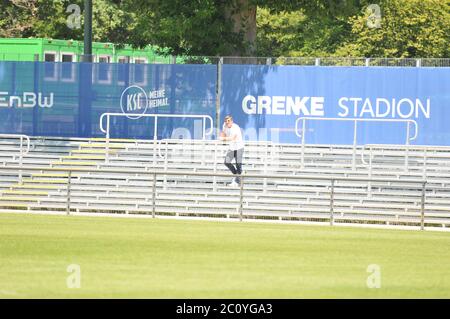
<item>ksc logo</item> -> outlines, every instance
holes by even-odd
[[[138,86],[134,85],[129,87],[124,90],[121,96],[120,104],[123,114],[142,114],[137,116],[127,116],[128,118],[133,119],[139,119],[142,115],[146,113],[148,106],[148,97],[144,89]]]

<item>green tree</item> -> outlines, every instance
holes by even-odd
[[[0,3],[0,36],[5,37],[39,37],[61,39],[66,39],[83,40],[83,0],[5,0]],[[133,27],[134,15],[121,8],[121,2],[112,0],[95,0],[93,3],[93,37],[94,41],[110,42],[125,42]],[[68,7],[72,4],[78,5],[81,10],[81,28],[72,28],[67,25],[68,17],[76,12],[67,12]]]
[[[407,58],[434,57],[450,57],[450,0],[385,0],[380,3],[381,13],[380,27],[373,27],[373,24],[368,24],[370,12],[364,10],[350,19],[351,31],[348,39],[336,50],[335,55],[340,56],[390,57]]]
[[[93,41],[128,43],[141,47],[151,44],[159,46],[162,53],[179,55],[238,56],[355,56],[382,57],[449,57],[450,12],[450,0],[253,0],[94,0]],[[83,40],[83,28],[77,29],[69,28],[66,24],[70,13],[65,12],[70,4],[77,4],[83,9],[84,0],[0,0],[0,37],[41,37]],[[381,23],[379,28],[369,26],[370,14],[367,10],[368,4],[378,4],[381,9]]]
[[[304,46],[305,42],[303,35],[303,28],[307,17],[301,10],[289,12],[283,11],[279,13],[271,13],[269,9],[263,8],[258,8],[257,15],[257,48],[258,56],[287,56],[289,52],[293,51]]]
[[[32,0],[28,1],[24,0],[4,0],[0,2],[0,37],[27,37],[27,35],[33,33],[31,31],[36,23],[37,19],[37,0]]]
[[[136,12],[137,18],[137,25],[131,41],[136,45],[141,46],[150,43],[169,48],[169,54],[210,55],[255,55],[259,53],[270,55],[270,43],[261,42],[262,36],[257,40],[257,18],[262,16],[269,20],[272,16],[280,13],[286,16],[280,18],[279,26],[283,24],[287,14],[288,24],[287,29],[298,31],[294,25],[298,22],[296,17],[289,14],[294,11],[303,10],[304,14],[316,17],[324,16],[330,18],[336,16],[348,16],[356,11],[366,0],[227,0],[201,0],[195,1],[173,0],[127,0],[128,7],[131,12]],[[272,42],[279,33],[266,30],[267,34]],[[257,44],[262,43],[262,50],[257,49]],[[263,10],[262,15],[258,15],[257,10]],[[275,43],[281,42],[275,39]]]
[[[285,56],[329,56],[338,48],[349,34],[351,30],[347,16],[341,12],[335,15],[329,14],[324,14],[320,16],[316,14],[307,14],[305,10],[275,13],[271,14],[270,11],[261,7],[258,11],[258,30],[257,37],[258,55]]]

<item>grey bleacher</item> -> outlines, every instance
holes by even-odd
[[[6,167],[17,167],[20,151],[17,140],[0,138],[0,212],[64,212],[69,208],[71,213],[153,214],[153,175],[144,173],[157,171],[155,209],[157,215],[240,218],[240,189],[228,187],[231,177],[192,176],[188,173],[229,174],[223,162],[227,146],[218,141],[184,140],[111,140],[107,143],[101,139],[31,138],[31,150],[22,157],[22,178]],[[330,219],[331,179],[335,179],[333,193],[333,223],[351,224],[421,225],[422,184],[407,183],[412,180],[426,180],[425,205],[425,227],[450,228],[450,148],[436,147],[380,145],[353,146],[337,145],[311,145],[279,144],[268,142],[247,142],[245,147],[243,166],[245,173],[259,176],[274,175],[278,178],[249,177],[244,179],[242,214],[244,218],[303,221],[328,223]],[[68,172],[52,171],[48,168],[84,168],[83,172],[71,172],[70,199],[68,203]],[[389,179],[393,182],[352,180],[352,178],[367,179]],[[31,170],[39,166],[40,171]]]

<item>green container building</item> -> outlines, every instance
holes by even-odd
[[[0,61],[30,61],[53,62],[79,62],[84,50],[84,44],[82,41],[70,40],[61,40],[38,38],[0,38]],[[183,63],[183,59],[170,56],[157,55],[153,46],[149,46],[143,49],[137,49],[133,48],[129,45],[119,46],[112,43],[104,43],[94,42],[92,46],[93,62],[120,63],[159,63],[164,64]]]

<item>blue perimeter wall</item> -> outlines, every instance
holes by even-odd
[[[104,137],[99,124],[100,116],[104,113],[199,114],[209,115],[214,119],[216,115],[216,65],[112,64],[64,63],[26,62],[0,62],[0,133],[23,134],[34,136],[87,137]],[[142,138],[149,139],[154,137],[154,119],[147,117],[132,120],[125,117],[113,117],[110,124],[112,137],[123,138]],[[171,138],[175,128],[184,127],[192,136],[179,131],[186,138],[201,138],[202,123],[200,119],[162,118],[158,120],[157,138]]]
[[[300,143],[302,120],[296,135],[295,130],[296,119],[303,117],[313,117],[306,121],[305,142],[321,144],[353,144],[354,126],[353,118],[371,120],[358,122],[356,144],[381,144],[450,145],[450,68],[349,67],[271,66],[245,65],[222,65],[220,109],[216,111],[217,65],[163,65],[13,62],[0,62],[0,133],[71,137],[105,137],[99,128],[100,115],[106,112],[142,114],[142,113],[207,115],[215,120],[218,114],[221,122],[228,113],[242,129],[246,140],[269,140],[286,143]],[[125,117],[112,117],[111,122],[111,137],[124,138],[154,138],[154,120],[150,118],[129,119]],[[158,120],[157,138],[201,138],[202,124],[200,119],[169,119]],[[319,120],[322,118],[339,118],[347,121]],[[406,119],[410,123],[408,138]]]
[[[409,144],[438,145],[450,145],[450,68],[409,68],[387,67],[323,67],[224,65],[222,74],[221,119],[227,114],[231,114],[244,131],[248,139],[266,139],[289,143],[299,143],[302,139],[295,134],[295,121],[300,117],[312,117],[318,119],[306,121],[305,142],[323,144],[353,144],[354,121],[332,121],[316,120],[322,118],[337,118],[341,119],[360,118],[377,120],[357,122],[357,144],[405,144],[407,140],[407,124],[404,120],[410,120]],[[297,133],[301,136],[302,120]],[[391,122],[392,118],[403,122]],[[417,138],[413,139],[416,134],[417,123]]]

